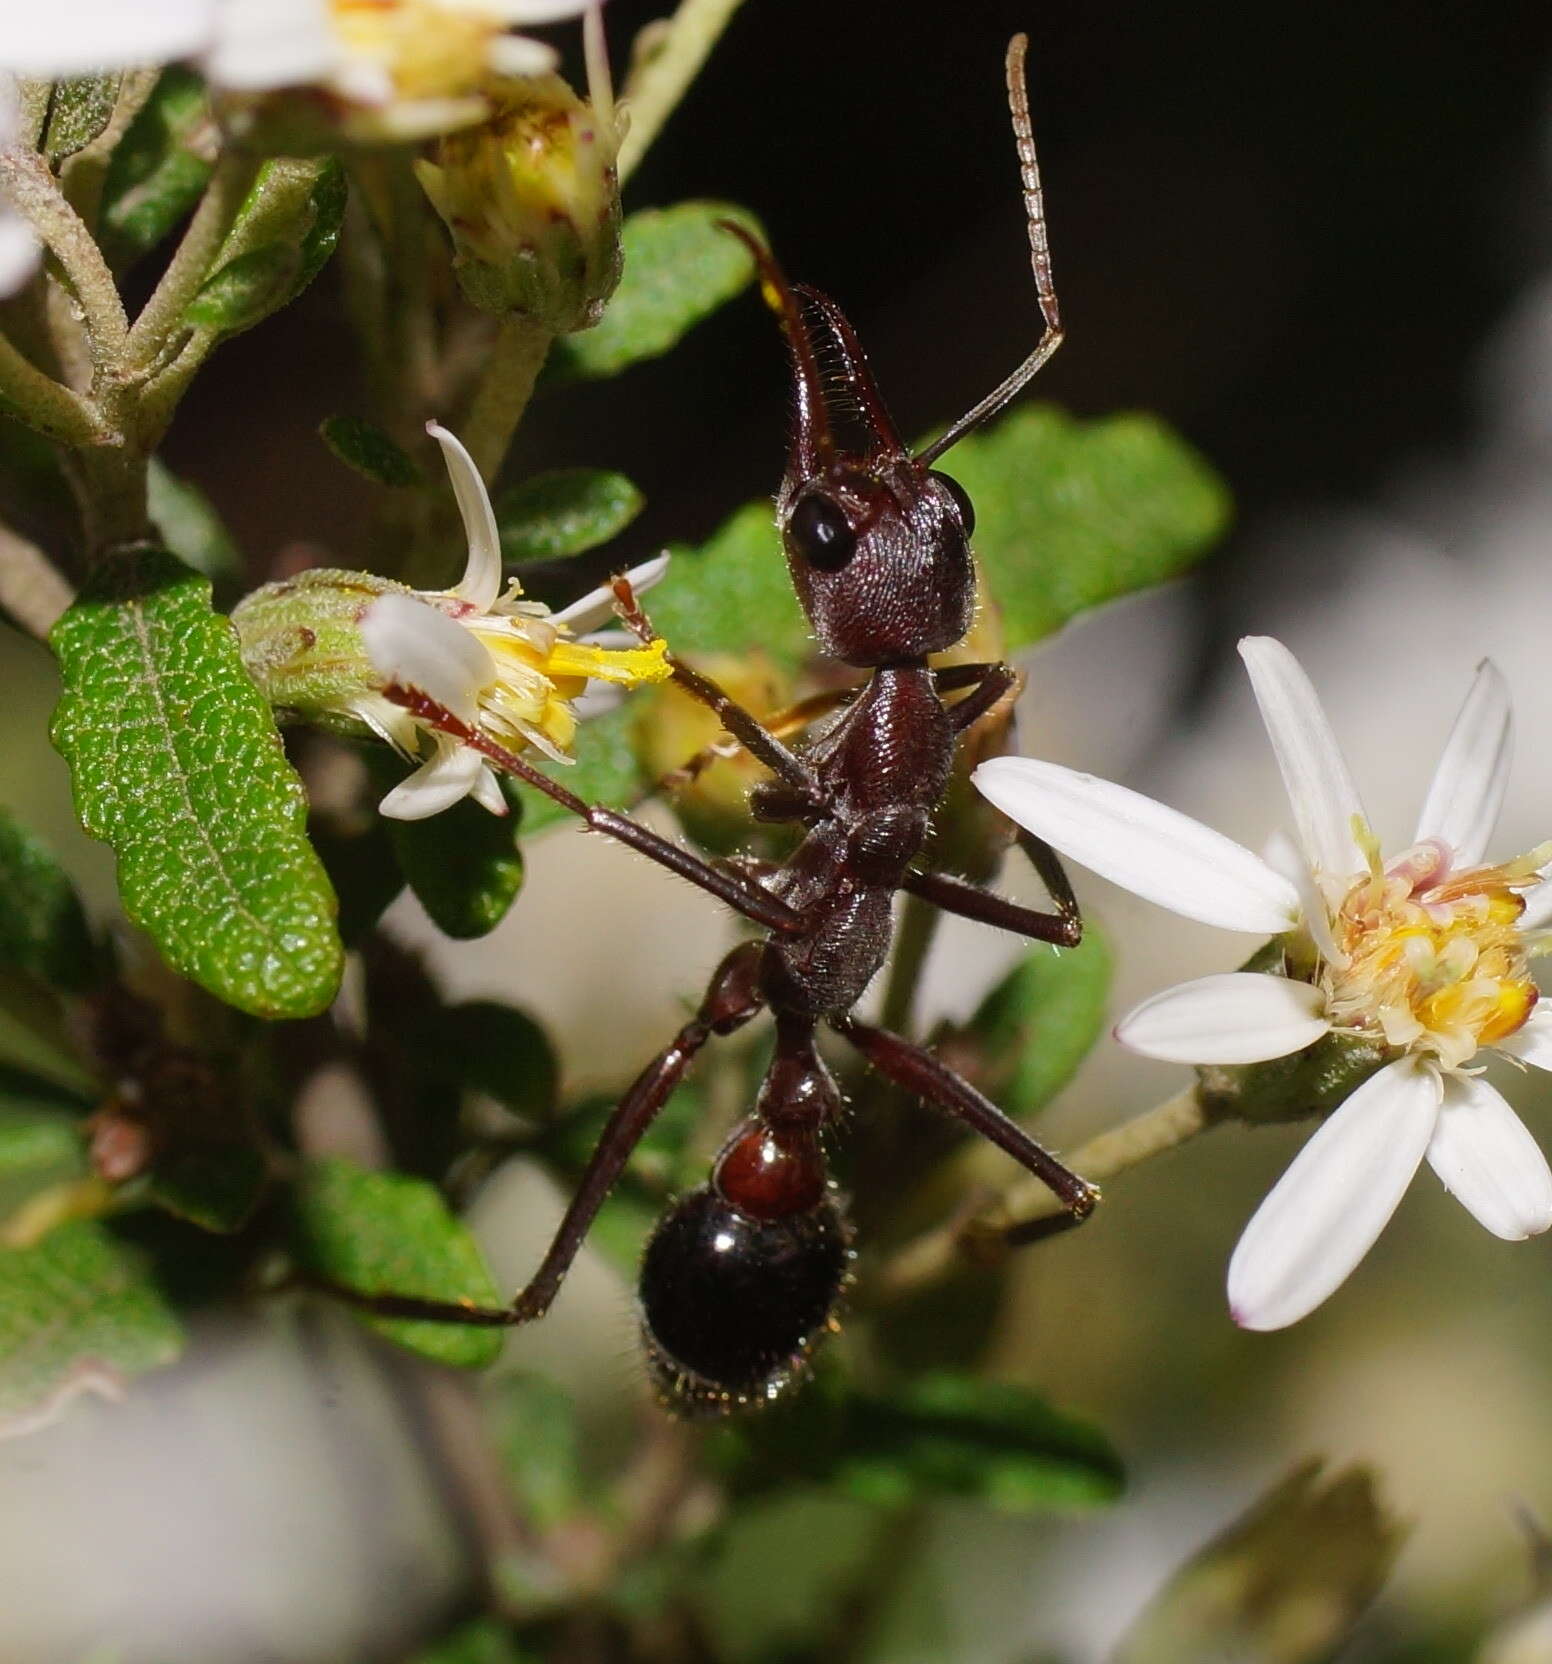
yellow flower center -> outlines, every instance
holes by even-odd
[[[1527,1020],[1539,996],[1529,970],[1529,949],[1519,926],[1525,903],[1518,892],[1537,881],[1532,862],[1542,851],[1505,865],[1450,872],[1450,852],[1437,844],[1422,844],[1382,869],[1374,857],[1372,871],[1353,884],[1329,919],[1338,959],[1321,969],[1329,1016],[1337,1027],[1378,1034],[1390,1045],[1434,1054],[1444,1068],[1459,1068],[1482,1046],[1507,1038]]]
[[[490,42],[504,30],[499,18],[470,7],[441,5],[434,0],[331,0],[333,20],[339,37],[349,54],[379,67],[391,77],[397,97],[410,100],[466,97],[478,93],[487,77]]]

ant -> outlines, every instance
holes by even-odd
[[[1010,376],[917,456],[910,455],[886,410],[849,321],[825,294],[788,283],[769,252],[740,229],[786,337],[795,384],[795,417],[776,513],[795,590],[822,650],[868,677],[831,725],[794,751],[708,679],[671,656],[673,674],[773,776],[750,794],[758,820],[801,824],[806,835],[784,865],[710,864],[625,816],[587,803],[411,686],[390,688],[390,696],[561,804],[595,830],[617,838],[726,902],[768,934],[735,947],[715,970],[697,1012],[634,1081],[611,1114],[540,1268],[505,1309],[395,1295],[353,1296],[378,1314],[489,1325],[520,1325],[546,1313],[596,1214],[638,1143],[703,1046],[769,1009],[775,1019],[775,1049],[753,1107],[716,1156],[708,1183],[673,1201],[648,1240],[640,1272],[640,1316],[649,1369],[665,1404],[685,1415],[713,1415],[770,1402],[805,1372],[811,1349],[833,1329],[852,1261],[851,1230],[828,1172],[822,1137],[841,1116],[842,1096],[814,1044],[824,1022],[891,1082],[963,1121],[1047,1184],[1066,1213],[1006,1234],[1021,1242],[1087,1218],[1099,1195],[928,1050],[856,1018],[851,1010],[889,954],[896,891],[1037,940],[1072,947],[1082,936],[1078,905],[1055,854],[1025,832],[1018,836],[1057,909],[1040,913],[947,875],[914,867],[947,784],[959,737],[1018,684],[1007,663],[962,664],[934,671],[927,661],[965,636],[974,608],[973,509],[961,487],[931,464],[1023,390],[1062,342],[1019,34],[1007,49],[1006,72],[1043,333],[1036,348]],[[653,628],[623,577],[614,582],[617,612],[643,641]]]

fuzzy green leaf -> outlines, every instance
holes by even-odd
[[[1203,556],[1225,531],[1231,509],[1226,489],[1199,455],[1154,417],[1135,413],[1086,422],[1047,406],[1027,406],[957,445],[944,464],[976,504],[978,528],[973,542],[990,592],[1000,608],[1009,652],[1041,640],[1084,611],[1178,575]]]
[[[243,575],[243,559],[238,546],[212,503],[199,488],[173,474],[156,456],[148,463],[148,515],[168,550],[189,566],[214,580],[236,580]]]
[[[54,986],[79,993],[93,981],[92,943],[84,912],[67,873],[44,844],[28,831],[5,809],[0,807],[0,966],[18,969]]]
[[[1104,937],[1090,924],[1078,949],[1036,946],[1016,968],[986,996],[970,1023],[966,1037],[979,1053],[978,1083],[1018,1119],[1037,1112],[1065,1086],[1104,1030],[1112,971],[1112,956]]]
[[[346,415],[334,415],[324,419],[318,431],[326,446],[341,462],[376,483],[395,488],[414,486],[422,481],[423,474],[411,459],[385,431],[366,420]]]
[[[112,116],[122,80],[122,73],[113,72],[73,77],[55,82],[51,91],[42,150],[56,165],[85,147],[102,133]]]
[[[434,817],[413,821],[393,821],[387,830],[401,873],[432,920],[445,935],[462,940],[485,936],[500,923],[522,886],[525,865],[517,840],[523,816],[523,801],[515,784],[503,778],[500,785],[511,812],[505,816],[494,815],[468,797]]]
[[[295,298],[312,282],[335,251],[341,234],[348,197],[348,185],[343,165],[337,157],[325,158],[319,167],[309,198],[310,217],[301,237],[299,266],[290,298]]]
[[[225,334],[237,333],[255,324],[277,308],[293,292],[301,264],[297,249],[276,241],[242,252],[220,266],[202,285],[186,309],[185,318],[189,325],[211,328]]]
[[[504,560],[514,564],[568,557],[607,543],[635,519],[645,504],[641,493],[626,476],[609,470],[571,468],[534,475],[502,493],[495,504]]]
[[[560,1075],[554,1051],[543,1028],[524,1012],[492,1001],[471,1001],[439,1011],[429,1038],[441,1056],[456,1060],[461,1085],[487,1094],[513,1113],[530,1120],[546,1119],[554,1112]]]
[[[241,1229],[254,1214],[268,1182],[268,1168],[259,1150],[240,1136],[221,1137],[224,1128],[212,1128],[209,1138],[182,1140],[177,1147],[158,1157],[149,1184],[149,1198],[170,1213],[214,1234],[231,1234]]]
[[[596,327],[559,339],[552,350],[546,375],[551,382],[610,377],[633,363],[665,354],[697,323],[740,292],[754,276],[753,262],[746,248],[732,234],[717,227],[717,220],[734,220],[761,236],[759,226],[746,211],[721,202],[691,201],[665,208],[640,211],[626,218],[623,228],[624,273],[620,285]]]
[[[310,1271],[348,1289],[367,1294],[397,1294],[493,1306],[501,1299],[472,1237],[430,1183],[400,1174],[367,1171],[339,1158],[309,1163],[295,1192],[297,1256]],[[501,1330],[460,1324],[384,1318],[360,1310],[357,1315],[384,1338],[434,1361],[465,1368],[484,1368],[494,1361],[501,1351]]]
[[[17,1431],[44,1417],[76,1390],[112,1390],[122,1379],[172,1362],[183,1346],[182,1331],[138,1255],[96,1223],[78,1222],[59,1226],[33,1248],[0,1251],[0,1430]]]
[[[29,1083],[14,1071],[0,1070],[0,1218],[6,1218],[35,1194],[53,1184],[83,1178],[86,1168],[80,1106],[55,1096],[41,1083]]]
[[[210,178],[212,167],[203,139],[209,133],[210,117],[203,81],[192,72],[176,65],[164,70],[151,97],[114,151],[106,176],[102,209],[103,249],[114,266],[123,266],[161,242],[193,206]]]
[[[153,937],[173,967],[239,1008],[267,1018],[316,1014],[332,999],[343,967],[332,890],[304,832],[304,790],[285,756],[267,705],[244,671],[230,623],[210,610],[210,584],[158,549],[144,548],[123,554],[95,577],[51,632],[64,686],[53,726],[53,741],[71,767],[77,811],[87,831],[114,846],[124,910]]]
[[[589,802],[620,808],[634,801],[642,783],[631,736],[628,702],[579,726],[575,747],[576,765],[565,769],[549,769],[566,787]],[[518,790],[523,805],[522,832],[526,837],[556,822],[579,824],[576,817],[537,790],[524,786]]]

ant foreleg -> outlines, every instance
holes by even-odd
[[[390,700],[405,707],[432,727],[468,745],[505,772],[529,784],[584,821],[590,829],[612,836],[721,900],[747,918],[769,930],[785,933],[801,932],[806,926],[802,917],[778,897],[728,871],[712,866],[671,840],[617,812],[587,802],[550,777],[498,743],[417,688],[394,684],[383,691]]]
[[[764,1004],[757,985],[764,944],[748,941],[729,952],[715,972],[696,1015],[635,1079],[609,1118],[538,1270],[509,1306],[492,1308],[395,1294],[369,1294],[326,1283],[326,1291],[377,1316],[449,1322],[477,1326],[513,1326],[540,1318],[547,1312],[602,1205],[640,1141],[686,1073],[698,1052],[713,1035],[728,1035],[755,1016]]]
[[[747,710],[708,677],[690,667],[669,650],[667,657],[674,681],[688,693],[709,708],[745,749],[817,810],[828,809],[829,798],[813,769],[779,740],[757,717]],[[612,581],[616,610],[624,623],[646,646],[659,639],[627,578],[618,574]]]
[[[990,711],[1010,692],[1020,687],[1022,676],[1005,662],[990,663],[965,663],[949,666],[934,672],[935,685],[940,693],[967,686],[973,690],[966,698],[946,708],[955,733],[962,733]]]
[[[893,1083],[960,1120],[1009,1155],[1053,1192],[1075,1225],[1088,1216],[1099,1199],[1099,1190],[1063,1165],[981,1093],[925,1049],[892,1032],[867,1025],[850,1016],[830,1018],[831,1026],[861,1052],[868,1062]]]

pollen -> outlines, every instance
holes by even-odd
[[[1534,881],[1522,862],[1451,872],[1448,851],[1431,847],[1405,853],[1381,870],[1377,863],[1343,896],[1330,921],[1337,957],[1322,973],[1330,1014],[1337,1027],[1381,1034],[1388,1044],[1434,1055],[1444,1068],[1460,1068],[1482,1046],[1500,1041],[1525,1024],[1539,996],[1529,972],[1529,946],[1519,926],[1525,903],[1518,891]]]

